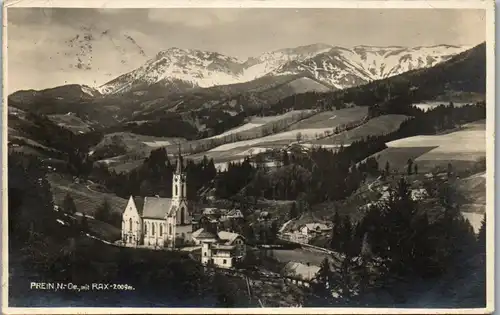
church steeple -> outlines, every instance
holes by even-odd
[[[172,187],[172,201],[171,206],[176,208],[176,212],[174,217],[176,224],[186,224],[190,222],[189,215],[187,208],[187,174],[185,173],[181,151],[181,147],[179,143],[179,150],[178,154],[176,170],[173,174]]]
[[[183,171],[183,164],[181,152],[181,146],[179,142],[178,147],[178,156],[177,161],[176,172],[177,174],[181,174]]]

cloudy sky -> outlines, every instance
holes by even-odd
[[[174,47],[215,51],[243,59],[273,50],[317,43],[324,43],[346,47],[361,45],[376,45],[421,46],[441,44],[464,45],[475,45],[485,41],[485,15],[483,10],[420,9],[387,9],[383,10],[367,9],[154,9],[140,9],[8,8],[8,93],[21,89],[41,89],[69,83],[77,83],[95,86],[105,83],[118,75],[134,69],[163,49]]]

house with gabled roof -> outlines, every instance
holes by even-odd
[[[239,260],[243,258],[246,252],[246,246],[244,237],[236,233],[221,231],[216,234],[212,233],[202,228],[192,233],[195,243],[201,244],[201,260],[202,264],[207,265],[213,264],[215,266],[223,268],[232,268],[237,260]]]
[[[122,244],[131,247],[143,246],[157,249],[166,248],[174,248],[177,239],[183,239],[188,241],[192,232],[192,222],[187,199],[187,181],[186,174],[183,168],[182,158],[179,152],[176,170],[173,175],[172,194],[172,198],[161,198],[158,196],[141,198],[130,196],[128,203],[122,215]]]

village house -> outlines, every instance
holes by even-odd
[[[245,239],[239,234],[221,231],[217,234],[212,233],[203,229],[193,232],[193,241],[198,244],[201,244],[201,263],[204,265],[212,265],[222,268],[232,268],[236,262],[245,256],[246,250]]]
[[[296,229],[291,229],[285,233],[286,227],[284,226],[280,231],[280,237],[285,240],[289,241],[303,244],[307,244],[314,238],[320,235],[330,234],[331,229],[328,225],[321,223],[309,223],[299,227]]]
[[[283,232],[281,235],[281,238],[285,240],[297,243],[306,244],[308,244],[310,240],[310,238],[306,235],[302,234],[302,232],[298,230],[294,230],[294,231],[287,232]]]
[[[220,220],[222,221],[231,220],[243,219],[244,217],[242,213],[239,209],[234,209],[227,212],[222,213]]]
[[[123,245],[130,247],[147,247],[156,249],[169,248],[174,248],[181,243],[191,241],[192,225],[192,221],[189,209],[189,204],[187,200],[187,181],[186,174],[183,168],[182,158],[179,152],[176,170],[173,175],[172,194],[172,198],[148,197],[143,198],[130,196],[128,203],[122,215],[122,230],[121,241]]]
[[[321,223],[309,223],[299,228],[299,229],[302,234],[309,237],[314,236],[316,236],[324,233],[328,233],[331,229],[330,227],[325,224]]]
[[[204,229],[211,232],[215,233],[217,230],[218,225],[219,221],[215,216],[211,215],[208,215],[202,214],[200,215],[195,215],[192,221],[193,231],[196,231],[203,228]]]

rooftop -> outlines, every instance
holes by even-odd
[[[219,231],[218,234],[219,239],[225,241],[230,244],[231,243],[237,238],[240,237],[245,238],[239,234],[231,232],[223,231]]]
[[[294,276],[302,279],[308,281],[312,280],[320,270],[320,267],[315,265],[308,265],[297,262],[296,262],[290,261],[292,262],[287,263],[284,268],[284,274],[290,276],[294,277]]]
[[[192,237],[198,239],[217,239],[217,236],[210,232],[205,230],[202,228],[199,229],[192,233]]]

